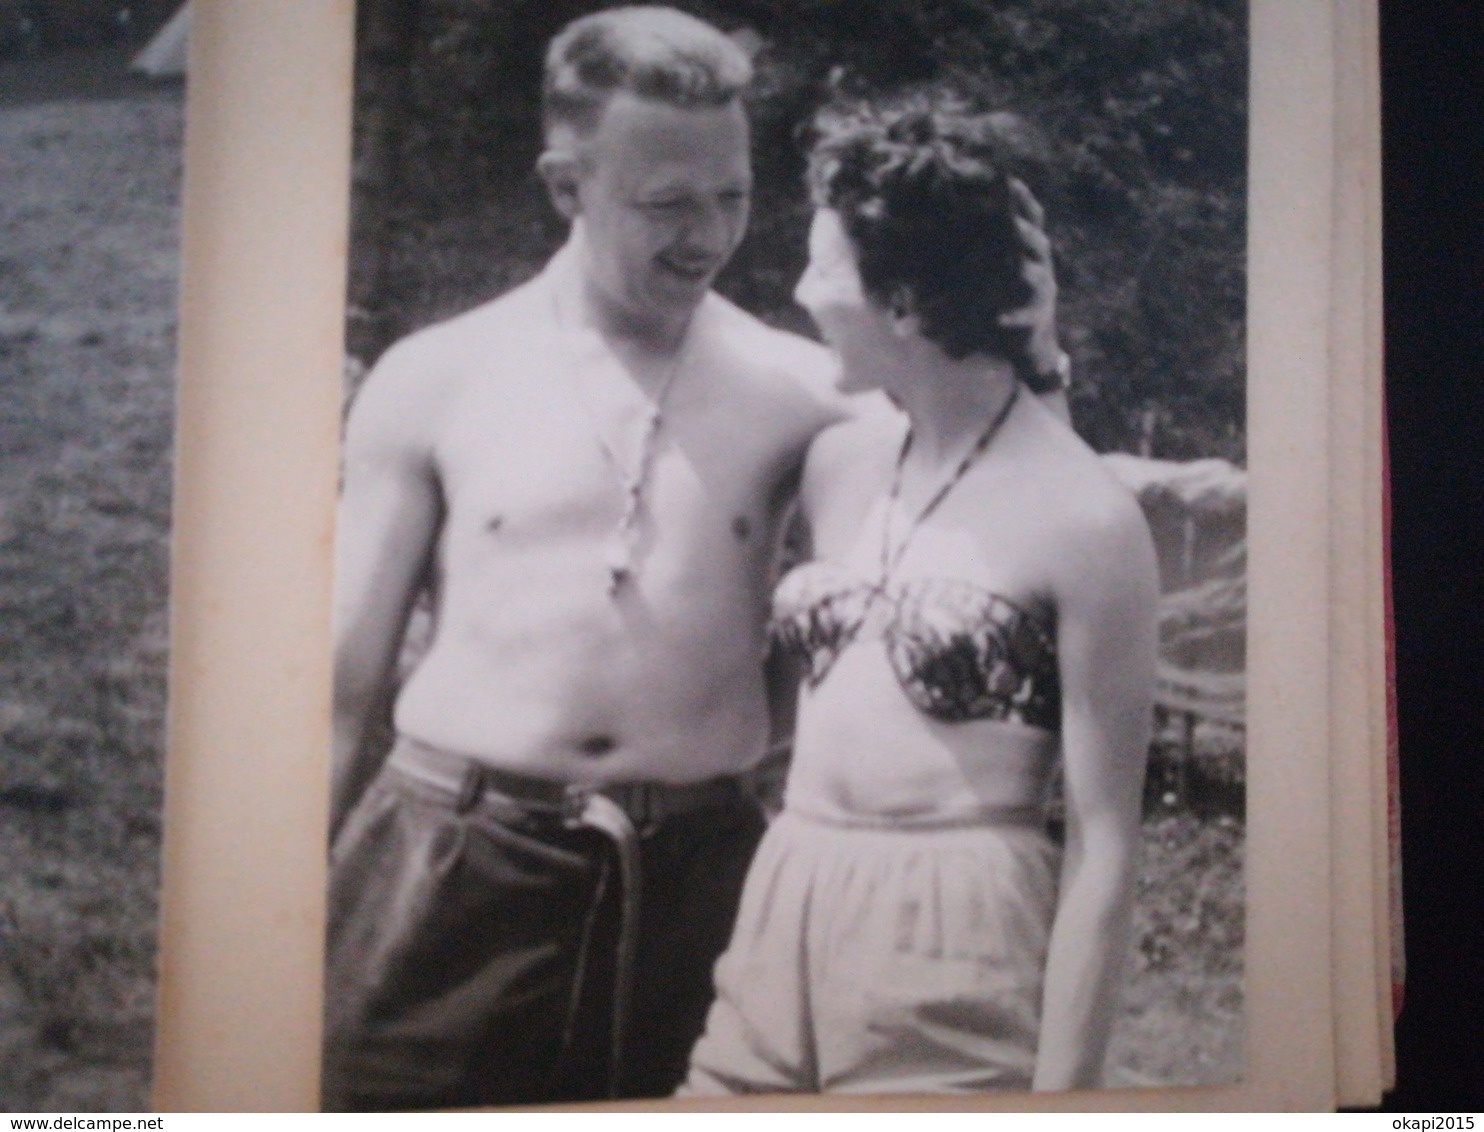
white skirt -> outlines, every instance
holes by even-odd
[[[1036,1057],[1044,966],[1057,894],[1059,850],[1036,821],[994,821],[945,827],[843,826],[785,811],[770,827],[751,865],[731,943],[715,969],[716,997],[681,1095],[802,1091],[889,1092],[963,1092],[1030,1087]]]

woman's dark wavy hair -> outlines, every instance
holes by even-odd
[[[1004,358],[1025,367],[1028,330],[999,326],[999,315],[1026,306],[1033,294],[1021,274],[1026,252],[1015,225],[1016,206],[1007,179],[1007,115],[977,113],[951,91],[922,88],[882,98],[838,99],[817,113],[808,135],[811,143],[807,177],[815,205],[838,211],[856,252],[862,281],[869,298],[886,308],[904,304],[920,318],[923,334],[956,360],[980,353]]]

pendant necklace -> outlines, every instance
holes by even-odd
[[[566,336],[567,327],[560,301],[553,295],[559,337],[565,342],[576,392],[589,419],[595,439],[606,461],[616,474],[623,492],[624,508],[611,537],[605,557],[608,574],[608,593],[615,598],[636,576],[644,500],[658,450],[668,399],[686,359],[690,341],[689,324],[661,381],[645,419],[636,467],[630,467],[615,448],[602,426],[600,416],[583,383],[581,368]]]
[[[951,473],[918,513],[897,542],[893,546],[893,519],[900,500],[904,464],[911,447],[913,435],[909,426],[897,459],[884,518],[879,580],[874,591],[883,594],[891,575],[900,564],[912,539],[923,524],[938,508],[986,450],[1010,414],[1019,396],[1020,386],[1016,381],[1004,403],[973,443]]]

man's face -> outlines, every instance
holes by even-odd
[[[587,236],[589,281],[624,313],[640,322],[690,314],[743,238],[749,212],[751,185],[748,124],[740,103],[717,108],[683,109],[621,92],[610,98],[596,131],[584,141],[576,188],[577,212],[584,219]]]

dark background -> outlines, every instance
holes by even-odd
[[[1484,100],[1479,58],[1484,51],[1484,11],[1476,0],[1382,0],[1386,379],[1391,441],[1394,588],[1402,793],[1404,885],[1408,971],[1405,1006],[1397,1026],[1398,1084],[1385,1106],[1393,1111],[1484,1110],[1484,712],[1484,440],[1484,277],[1479,222],[1484,199]]]

